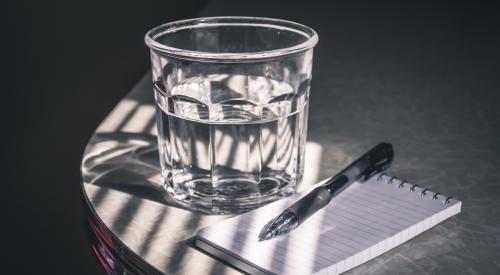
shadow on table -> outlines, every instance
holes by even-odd
[[[131,222],[137,214],[143,199],[149,200],[166,205],[189,210],[184,218],[180,217],[179,221],[182,225],[181,231],[190,233],[188,238],[178,240],[173,244],[171,258],[164,263],[163,270],[174,273],[182,269],[190,254],[190,248],[201,252],[210,257],[214,257],[195,247],[193,234],[195,229],[199,228],[202,220],[206,214],[194,209],[190,209],[176,203],[163,189],[160,170],[158,166],[159,160],[156,136],[143,133],[135,133],[116,132],[95,134],[88,146],[82,164],[82,179],[84,183],[102,187],[92,195],[91,199],[94,209],[106,202],[109,190],[115,190],[132,195],[121,207],[118,216],[110,226],[112,236],[122,236]],[[168,208],[163,208],[154,221],[147,229],[148,233],[137,251],[121,255],[119,259],[123,260],[128,257],[138,259],[150,253],[155,244],[154,240],[161,232],[160,228],[171,212]],[[207,270],[209,274],[224,274],[229,266],[239,269],[226,262],[214,261]],[[137,269],[144,264],[123,264],[123,269],[130,270]],[[232,239],[233,247],[237,252],[242,249],[241,244]],[[137,253],[138,257],[128,256],[124,258],[124,255],[133,255]]]
[[[159,158],[156,136],[143,133],[113,132],[115,133],[103,133],[95,134],[88,146],[82,164],[82,182],[119,191],[130,194],[140,199],[145,199],[172,206],[182,208],[186,208],[177,203],[167,194],[163,188],[160,170],[158,166]],[[105,198],[105,190],[94,195],[92,199],[94,207],[98,206]]]

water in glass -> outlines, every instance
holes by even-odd
[[[260,76],[216,74],[187,78],[168,90],[159,82],[154,83],[157,106],[160,159],[165,188],[180,201],[193,202],[214,212],[218,209],[229,210],[233,208],[241,211],[292,193],[301,177],[303,168],[307,121],[308,95],[308,83],[300,86],[298,91],[294,91],[291,85]]]

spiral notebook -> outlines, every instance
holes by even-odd
[[[380,173],[364,182],[355,182],[336,194],[330,203],[289,234],[271,240],[259,242],[258,235],[262,227],[308,191],[303,192],[286,199],[275,202],[250,212],[226,220],[198,231],[194,245],[244,271],[253,274],[338,274],[370,260],[405,242],[445,220],[461,212],[461,202],[453,198]]]

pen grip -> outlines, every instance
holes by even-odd
[[[288,208],[288,210],[294,212],[298,220],[298,224],[302,223],[317,211],[322,208],[330,202],[332,195],[329,190],[322,186],[319,186]]]

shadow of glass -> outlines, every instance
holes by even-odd
[[[185,206],[178,203],[164,190],[163,185],[160,168],[158,166],[159,160],[159,156],[156,136],[143,133],[114,132],[112,133],[103,133],[95,134],[89,143],[82,164],[82,176],[83,182],[99,186],[108,189],[112,189],[126,193],[142,199],[145,199],[171,206],[184,209],[202,214],[198,209],[190,209]],[[106,192],[98,190],[98,198],[92,198],[93,203],[100,203],[105,200]]]

